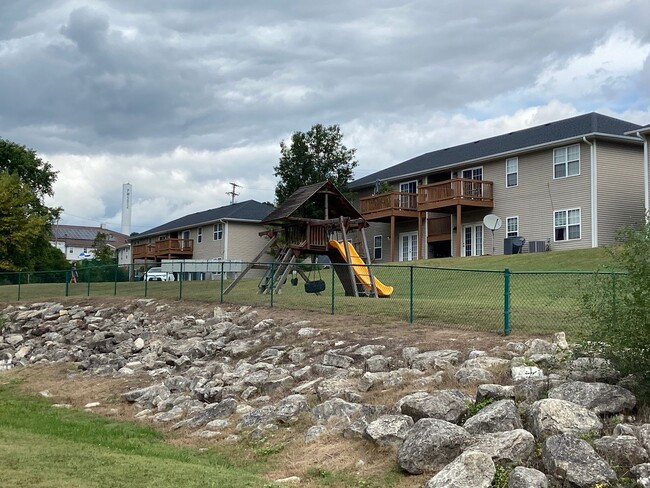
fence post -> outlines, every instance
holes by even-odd
[[[413,294],[414,288],[414,276],[413,267],[412,265],[408,268],[410,268],[410,290],[409,294],[410,296],[410,300],[409,323],[413,324],[413,312],[414,298]]]
[[[273,307],[274,303],[274,282],[275,266],[275,262],[274,260],[271,264],[271,270],[270,279],[271,283],[270,296],[270,306]]]
[[[71,277],[71,273],[70,271],[66,271],[65,274],[65,297],[68,297],[69,295],[69,285]]]
[[[181,261],[181,270],[179,276],[179,300],[182,300],[183,292],[183,269],[184,261]]]
[[[115,263],[114,276],[114,296],[118,295],[117,294],[117,290],[118,272],[118,263]]]
[[[334,286],[335,274],[334,263],[330,263],[331,273],[331,315],[335,315],[335,293]]]
[[[86,272],[87,290],[87,295],[89,298],[90,294],[90,266],[86,266]]]
[[[612,273],[612,325],[616,325],[614,324],[615,322],[617,317],[617,313],[616,309],[617,307],[616,294],[616,273]]]
[[[220,285],[220,303],[223,303],[224,297],[224,262],[222,259],[221,264]]]
[[[22,274],[20,271],[18,274],[18,292],[17,301],[20,301],[21,297],[21,278]]]
[[[510,300],[510,283],[511,273],[509,268],[505,268],[504,271],[504,335],[506,336],[510,335],[511,330],[510,325],[510,307],[511,309]]]
[[[146,269],[146,265],[145,268],[145,273],[143,274],[144,282],[144,297],[147,298],[148,294],[148,279],[147,274],[146,274],[148,270]]]

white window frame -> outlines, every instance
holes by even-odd
[[[463,225],[461,249],[461,257],[482,256],[484,252],[485,236],[484,228],[483,224],[472,223],[472,224]],[[469,254],[467,253],[468,243],[469,245]],[[468,230],[469,232],[469,242],[468,241]],[[478,235],[480,230],[480,236]]]
[[[506,159],[505,163],[506,175],[506,188],[510,188],[518,186],[518,157],[514,157]],[[509,176],[514,175],[515,180],[514,184],[509,184]],[[509,170],[509,163],[514,163],[514,170]]]
[[[553,232],[554,242],[575,241],[581,239],[581,208],[572,208],[570,209],[565,209],[555,210],[553,213]],[[570,237],[570,229],[577,227],[578,233],[578,237]],[[564,214],[563,222],[561,225],[557,225],[557,218],[558,214]],[[557,230],[564,229],[564,238],[560,239],[557,238]],[[573,224],[569,221],[572,216],[575,220],[576,211],[578,218],[578,222],[573,221]]]
[[[375,236],[374,237],[374,246],[373,255],[375,260],[382,260],[383,258],[383,236],[381,235],[377,235]],[[376,244],[379,239],[379,245]]]
[[[572,145],[566,146],[559,148],[555,148],[553,151],[553,179],[560,179],[580,175],[580,144],[574,144]],[[573,148],[577,148],[577,158],[569,159],[569,150]],[[557,174],[557,168],[562,167],[564,168],[564,174],[559,176]],[[575,164],[572,166],[572,163],[578,163],[577,164],[577,171],[570,173],[569,170],[572,167],[576,167]]]
[[[506,217],[506,238],[515,237],[519,236],[519,217],[517,216]],[[510,223],[510,222],[515,221],[515,226],[514,224],[515,231],[511,230]]]
[[[414,261],[418,259],[418,252],[419,242],[418,235],[417,231],[415,232],[407,232],[399,234],[399,261],[403,262]],[[407,239],[407,245],[409,246],[406,250],[404,247],[404,240],[405,236]],[[412,246],[413,242],[413,237],[415,237],[415,245],[413,250]],[[407,255],[405,256],[405,250]],[[404,259],[409,258],[411,259]]]
[[[199,227],[198,229],[197,227],[197,243],[201,243],[203,239],[203,227]]]
[[[214,224],[213,229],[213,240],[222,240],[223,238],[224,227],[223,223],[219,222]]]

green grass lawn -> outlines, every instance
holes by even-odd
[[[234,487],[260,487],[266,483],[255,474],[260,472],[261,464],[237,465],[211,450],[200,452],[196,449],[174,447],[164,443],[162,435],[153,429],[128,422],[119,422],[78,411],[53,408],[47,400],[18,393],[15,384],[0,384],[0,485],[4,487],[55,487],[59,488],[86,487]]]
[[[580,306],[582,293],[597,279],[612,279],[604,275],[594,278],[593,272],[611,269],[612,263],[611,255],[604,248],[501,256],[488,256],[415,261],[409,264],[395,263],[373,265],[373,272],[383,283],[395,287],[391,298],[374,299],[346,297],[340,283],[329,268],[321,273],[328,289],[320,296],[306,294],[301,283],[295,287],[287,283],[279,294],[258,294],[259,278],[244,278],[223,300],[228,303],[301,309],[326,313],[355,314],[401,320],[499,332],[503,329],[504,301],[504,269],[508,268],[513,274],[511,278],[511,327],[513,332],[539,333],[580,330]],[[133,298],[178,299],[220,303],[222,282],[217,281],[85,283],[66,285],[62,283],[0,286],[0,302],[56,299],[64,296],[79,297],[120,296]],[[230,283],[223,282],[224,289]]]

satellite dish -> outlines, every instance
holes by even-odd
[[[502,221],[501,218],[493,214],[489,214],[484,217],[483,222],[485,226],[489,229],[493,231],[500,229],[502,225]]]

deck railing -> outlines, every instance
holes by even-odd
[[[360,210],[363,215],[398,210],[417,211],[417,194],[404,192],[387,192],[360,199]]]
[[[132,253],[134,259],[151,258],[155,258],[169,255],[186,256],[192,256],[193,252],[193,239],[167,239],[149,243],[133,244]]]
[[[451,220],[449,216],[443,217],[435,217],[427,219],[427,227],[428,231],[427,233],[429,240],[447,240],[451,239],[451,230],[452,232]]]
[[[462,178],[458,178],[421,186],[418,189],[418,210],[425,210],[457,204],[465,204],[481,206],[491,206],[493,203],[493,182],[489,181]]]

